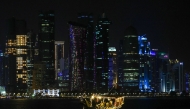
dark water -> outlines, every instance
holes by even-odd
[[[29,99],[23,99],[9,100],[3,99],[5,100],[0,99],[0,109],[82,109],[83,107],[79,100],[75,99],[37,99],[33,100]],[[126,98],[125,100],[125,104],[123,105],[121,109],[190,109],[190,99],[188,98]]]
[[[14,100],[0,100],[0,109],[82,109],[83,106],[82,105],[79,101],[80,100],[72,99],[37,99],[33,100],[29,99],[28,100],[24,99],[18,99]]]
[[[122,109],[190,109],[190,98],[179,98],[181,97],[175,98],[171,98],[163,97],[161,98],[142,98],[136,99],[138,98],[131,99],[127,99],[126,97],[125,102],[125,103],[122,107]]]

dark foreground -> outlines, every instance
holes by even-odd
[[[83,107],[79,100],[75,99],[34,99],[15,99],[17,100],[0,99],[0,109],[83,109]],[[163,98],[127,98],[126,97],[125,102],[121,109],[190,109],[190,98],[179,97],[175,98],[161,97]]]

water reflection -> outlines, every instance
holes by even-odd
[[[34,99],[21,99],[11,100],[3,99],[5,100],[0,99],[0,109],[83,109],[83,107],[79,100],[75,99]],[[174,109],[190,109],[190,98],[174,98],[176,97],[170,98],[165,97],[163,98],[125,98],[124,103],[121,109]]]

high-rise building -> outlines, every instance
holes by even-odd
[[[162,52],[158,52],[159,59],[158,62],[159,67],[159,71],[158,74],[159,72],[159,77],[158,78],[160,79],[159,92],[167,92],[168,88],[167,86],[168,86],[167,82],[168,84],[168,76],[170,75],[169,68],[169,57],[168,53]]]
[[[185,72],[185,89],[188,93],[190,89],[190,73],[189,72]]]
[[[65,58],[64,55],[64,41],[55,41],[55,80],[57,81],[57,85],[61,92],[62,91],[69,91],[69,77],[68,70],[66,66],[66,64],[67,60],[63,59]]]
[[[150,56],[150,50],[151,52],[150,46],[150,42],[148,42],[146,37],[144,36],[138,36],[139,46],[139,59],[140,57],[139,62],[140,66],[139,71],[139,89],[146,91],[150,90],[151,88],[151,76],[152,78],[151,71]]]
[[[48,11],[44,12],[40,12],[39,15],[39,30],[38,39],[39,55],[39,61],[40,61],[46,64],[46,72],[44,77],[46,82],[47,83],[45,83],[47,87],[54,87],[55,83],[55,49],[54,45],[55,37],[55,20],[54,11]]]
[[[0,48],[0,86],[5,86],[5,73],[3,69],[5,68],[3,67],[4,65],[3,66],[4,62],[3,64],[4,54],[2,48]],[[1,46],[0,45],[0,47],[1,47]]]
[[[33,80],[32,88],[33,90],[38,89],[47,89],[46,86],[46,81],[44,75],[45,77],[46,69],[46,64],[43,63],[39,61],[40,62],[35,62],[33,65],[32,76],[33,74],[32,82]]]
[[[84,91],[85,89],[85,77],[84,68],[85,62],[86,44],[86,26],[83,25],[75,22],[70,22],[68,23],[69,27],[69,60],[69,78],[71,82],[70,87],[71,91]]]
[[[122,87],[123,83],[122,85],[123,81],[122,83],[123,79],[123,75],[124,77],[123,72],[123,40],[121,40],[120,39],[118,48],[117,52],[117,56],[118,60],[117,59],[118,71],[117,69],[118,73],[118,86],[121,87]]]
[[[33,76],[33,70],[32,72],[34,63],[36,61],[35,56],[35,52],[36,44],[35,46],[36,38],[36,34],[35,34],[31,31],[27,33],[27,48],[28,46],[27,53],[27,88],[29,92],[34,91],[32,90]]]
[[[108,80],[108,87],[110,92],[114,87],[114,89],[118,87],[117,86],[118,81],[117,83],[118,79],[117,66],[117,52],[115,47],[109,47],[108,52],[109,50],[109,65]]]
[[[139,89],[139,49],[138,38],[137,31],[133,26],[129,26],[126,30],[126,31],[123,42],[123,65],[122,78],[123,76],[121,83],[122,81],[122,86],[124,91],[137,90]]]
[[[93,14],[91,13],[78,13],[78,20],[77,22],[82,24],[86,26],[86,32],[87,30],[86,39],[86,45],[85,62],[85,66],[84,70],[86,75],[85,77],[86,83],[85,81],[86,85],[86,90],[87,92],[90,91],[92,92],[93,88],[94,80],[94,37],[95,39],[94,31],[94,27]]]
[[[95,52],[96,56],[95,57],[95,63],[94,68],[95,66],[94,73],[95,71],[94,76],[95,80],[94,89],[95,89],[99,92],[108,92],[108,79],[109,61],[108,53],[109,43],[109,27],[111,23],[107,17],[106,16],[104,12],[100,18],[99,16],[95,30],[96,34],[95,45]]]
[[[150,56],[151,71],[151,89],[156,92],[158,92],[160,88],[160,81],[161,81],[159,73],[159,62],[158,49],[151,49]]]
[[[55,48],[55,80],[57,80],[58,76],[57,78],[58,73],[63,72],[64,68],[64,60],[63,62],[64,56],[64,41],[55,41],[55,46],[54,44]]]
[[[170,75],[168,75],[166,76],[170,78],[167,78],[168,80],[166,84],[167,85],[167,89],[166,92],[174,91],[179,92],[183,92],[181,91],[186,90],[185,85],[185,75],[183,69],[183,62],[178,61],[180,60],[174,59],[176,60],[169,60],[169,63],[171,68]]]
[[[12,18],[8,20],[8,33],[6,38],[5,57],[5,66],[4,70],[6,75],[5,74],[5,79],[6,91],[9,92],[13,92],[17,91],[22,92],[26,92],[27,86],[27,37],[26,28],[26,24],[25,20],[18,20],[14,18]]]

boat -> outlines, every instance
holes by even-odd
[[[84,109],[120,109],[124,103],[124,96],[110,95],[95,95],[93,94],[92,96],[84,97],[80,97],[80,101],[83,103]]]

